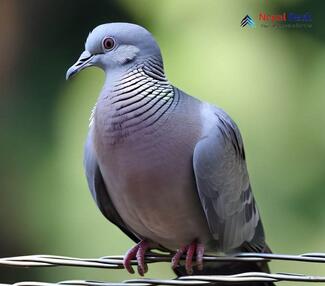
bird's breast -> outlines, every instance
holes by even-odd
[[[126,224],[136,233],[143,237],[151,239],[168,248],[177,248],[197,238],[208,239],[209,233],[204,214],[197,194],[192,166],[192,154],[198,137],[192,123],[189,129],[185,127],[186,123],[182,122],[182,127],[189,130],[184,135],[181,127],[178,132],[175,124],[168,125],[155,132],[138,132],[130,134],[121,141],[114,144],[105,143],[107,138],[103,128],[97,128],[95,142],[97,153],[101,154],[99,162],[107,189],[115,207]]]
[[[178,247],[189,242],[202,234],[197,232],[198,226],[205,225],[205,219],[203,215],[195,187],[192,171],[191,157],[190,154],[177,154],[170,151],[172,150],[148,151],[141,150],[141,155],[138,150],[133,149],[132,152],[125,154],[123,152],[111,157],[114,162],[108,159],[103,169],[105,182],[110,195],[117,210],[127,225],[129,225],[134,231],[142,236],[159,242],[166,247]]]

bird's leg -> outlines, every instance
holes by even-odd
[[[178,268],[177,267],[179,264],[181,258],[184,253],[187,249],[187,246],[184,246],[180,248],[176,251],[176,253],[173,257],[171,263],[172,269]]]
[[[131,265],[131,261],[136,258],[138,265],[138,273],[142,276],[147,272],[148,268],[146,263],[145,262],[145,256],[146,252],[152,248],[156,247],[156,245],[146,240],[141,240],[139,243],[130,249],[129,249],[125,255],[123,260],[123,264],[125,268],[129,273],[133,274],[135,272],[134,271]]]
[[[193,242],[188,246],[186,257],[185,264],[185,268],[188,275],[191,275],[193,273],[192,264],[193,255],[194,255],[196,248],[196,244],[197,243]]]
[[[172,268],[174,269],[178,267],[180,262],[180,260],[184,253],[186,253],[185,263],[185,267],[187,274],[191,275],[193,273],[192,264],[192,260],[195,253],[196,257],[196,263],[198,270],[202,270],[203,269],[203,265],[204,245],[195,241],[194,240],[191,244],[184,246],[177,250],[176,254],[173,256],[172,261]]]
[[[196,261],[197,269],[200,271],[204,270],[203,269],[203,257],[205,249],[204,244],[198,243],[196,247]]]

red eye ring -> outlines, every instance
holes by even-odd
[[[105,38],[103,41],[103,45],[104,49],[109,50],[110,50],[115,46],[115,42],[113,38],[109,37]]]

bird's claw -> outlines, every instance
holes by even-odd
[[[178,267],[183,254],[186,254],[185,263],[185,269],[188,275],[193,274],[193,257],[195,254],[196,260],[196,266],[199,271],[203,270],[203,257],[205,249],[203,244],[194,241],[190,244],[182,247],[177,250],[171,261],[172,269],[174,269]],[[136,259],[137,263],[137,268],[139,275],[143,276],[148,270],[148,266],[145,262],[145,254],[158,245],[154,244],[145,240],[143,240],[126,252],[123,262],[124,267],[128,272],[132,274],[135,272],[131,264],[132,260]]]
[[[143,240],[129,250],[127,252],[124,257],[123,262],[123,264],[125,268],[128,272],[132,274],[134,273],[134,269],[131,265],[132,259],[136,259],[138,264],[137,269],[138,269],[138,273],[142,276],[148,271],[148,267],[146,263],[145,262],[145,255],[147,251],[154,247],[153,244],[145,240]]]
[[[177,250],[175,254],[172,259],[172,269],[174,269],[178,267],[180,263],[180,260],[184,253],[186,253],[185,264],[185,269],[188,275],[194,274],[193,273],[193,264],[192,260],[195,253],[196,257],[196,264],[197,268],[199,271],[203,270],[203,265],[204,245],[200,243],[194,242],[191,243],[191,244],[184,246]]]

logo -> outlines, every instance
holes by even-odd
[[[255,22],[254,22],[253,18],[248,15],[246,15],[241,21],[241,27],[245,27],[247,25],[252,28],[255,26]]]
[[[289,12],[284,12],[276,14],[270,14],[263,12],[261,12],[255,17],[257,25],[263,28],[288,29],[286,28],[299,28],[308,29],[312,28],[312,17],[311,13],[307,12],[303,13]],[[251,16],[247,15],[241,20],[240,27],[245,27],[247,26],[251,28],[256,27],[255,22]]]
[[[282,22],[312,22],[312,18],[311,14],[307,12],[303,14],[301,14],[290,12],[285,12],[281,14],[275,14],[269,15],[264,12],[260,12],[259,16],[259,20],[261,21]]]
[[[301,28],[305,29],[308,28],[312,28],[312,15],[308,12],[301,14],[302,13],[288,12],[284,12],[280,14],[268,14],[264,12],[260,12],[258,19],[259,19],[262,28],[266,28],[270,27],[278,29],[295,28]]]

